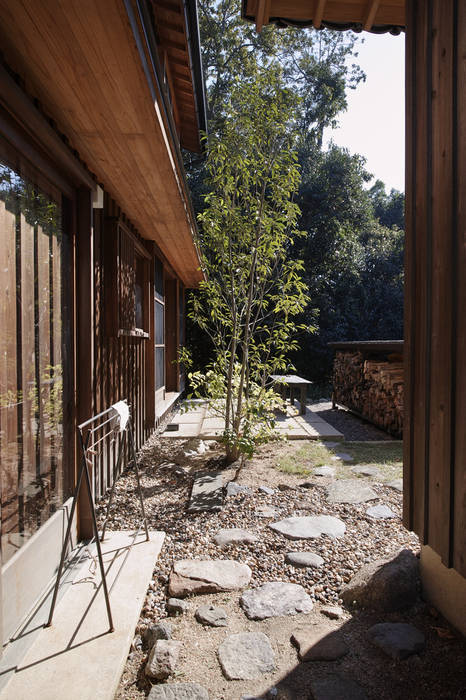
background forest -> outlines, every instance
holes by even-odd
[[[281,67],[283,83],[295,96],[294,138],[301,178],[295,201],[301,212],[297,226],[305,233],[288,252],[290,256],[304,261],[303,279],[309,289],[310,302],[301,320],[304,325],[315,327],[314,333],[303,333],[298,340],[300,349],[289,355],[299,375],[324,385],[331,375],[332,351],[327,347],[329,342],[343,340],[400,339],[403,333],[403,280],[404,194],[393,189],[388,193],[380,179],[368,189],[372,175],[366,171],[364,158],[332,144],[325,150],[322,145],[324,128],[337,125],[339,114],[347,108],[346,94],[365,79],[357,61],[358,36],[347,32],[283,29],[267,26],[257,35],[254,26],[241,20],[239,0],[220,0],[216,3],[200,0],[198,5],[204,75],[207,93],[208,133],[221,138],[227,106],[235,86],[274,65]],[[186,168],[196,211],[201,214],[205,206],[204,198],[208,189],[205,159],[186,154]],[[194,350],[195,370],[208,365],[211,349],[202,331],[193,323],[188,328],[188,343]]]

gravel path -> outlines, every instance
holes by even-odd
[[[355,415],[343,406],[333,409],[331,400],[327,399],[323,399],[319,401],[308,405],[313,410],[327,422],[343,434],[346,441],[392,441],[394,438],[382,430]]]
[[[312,697],[308,683],[309,664],[297,663],[296,649],[290,645],[290,637],[298,623],[322,624],[321,606],[339,604],[341,588],[363,564],[396,553],[404,546],[418,552],[418,538],[401,524],[402,495],[397,491],[371,479],[377,499],[365,504],[330,504],[326,497],[326,487],[333,479],[324,477],[305,478],[275,470],[274,464],[282,451],[290,449],[290,443],[267,445],[239,472],[238,483],[249,486],[250,492],[228,498],[222,512],[187,514],[186,509],[194,475],[198,470],[222,468],[222,453],[218,444],[201,455],[184,455],[194,447],[193,442],[170,440],[154,436],[141,451],[142,484],[150,528],[164,530],[166,538],[142,612],[133,649],[130,654],[116,697],[120,700],[145,698],[151,688],[143,672],[148,653],[140,646],[139,637],[150,624],[166,618],[167,584],[173,562],[179,559],[235,559],[249,565],[252,570],[251,588],[266,582],[281,581],[301,584],[314,602],[314,610],[310,614],[257,622],[247,620],[238,603],[239,593],[196,596],[189,601],[189,613],[174,620],[174,638],[183,641],[181,661],[174,680],[199,682],[209,688],[211,700],[239,700],[244,695],[259,695],[282,679],[276,697],[280,700],[307,700]],[[418,624],[428,632],[430,643],[424,662],[406,661],[401,669],[374,650],[364,637],[368,624],[401,618],[396,615],[378,617],[366,613],[353,616],[346,611],[338,624],[343,626],[352,652],[331,666],[340,671],[346,671],[364,687],[369,699],[462,698],[451,686],[460,688],[450,674],[440,672],[446,644],[450,663],[464,664],[466,649],[456,641],[442,639],[432,631],[436,624],[426,607],[422,604],[415,613]],[[245,631],[264,631],[272,641],[279,670],[265,675],[261,681],[227,681],[222,674],[217,657],[218,647],[228,634]],[[338,540],[323,535],[315,540],[290,541],[268,527],[270,523],[288,516],[334,515],[346,524],[346,535]],[[130,471],[122,476],[116,486],[110,529],[132,528],[139,518],[134,475]],[[195,620],[194,613],[198,606],[210,603],[226,609],[229,621],[228,628],[204,628]],[[245,528],[259,537],[259,542],[234,544],[223,550],[212,539],[223,528]],[[289,552],[313,551],[325,561],[321,568],[296,568],[285,563],[285,554]],[[366,515],[367,506],[383,503],[390,507],[397,517],[389,520],[375,520]],[[257,517],[262,507],[275,508],[276,518]],[[328,667],[328,662],[311,662],[318,677]],[[276,491],[268,495],[258,489],[263,484]],[[408,688],[413,677],[418,685],[414,691]],[[235,476],[231,470],[225,472],[226,480]],[[393,680],[384,679],[390,667]],[[291,447],[298,450],[301,442],[295,441]],[[347,465],[348,479],[355,475]]]

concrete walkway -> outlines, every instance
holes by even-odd
[[[184,403],[181,410],[176,414],[163,434],[163,437],[172,438],[184,438],[197,437],[206,440],[217,439],[222,433],[224,429],[224,422],[222,418],[215,415],[209,409],[205,401],[198,400]],[[276,416],[276,430],[289,439],[302,439],[319,440],[324,439],[343,440],[343,435],[308,407],[307,406],[305,415],[300,415],[299,410],[296,406],[287,405],[287,413]],[[190,406],[189,410],[185,411],[186,406]]]
[[[52,626],[48,628],[42,627],[48,615],[50,603],[44,605],[31,630],[23,630],[18,642],[24,647],[24,642],[31,637],[28,651],[22,650],[21,659],[15,659],[14,643],[9,646],[3,656],[0,673],[6,683],[0,694],[0,700],[65,700],[113,700],[127,657],[153,570],[164,540],[164,532],[151,532],[147,543],[142,533],[131,548],[134,533],[127,531],[109,532],[102,546],[115,631],[110,634],[100,576],[92,550],[73,574],[72,579],[56,608]]]

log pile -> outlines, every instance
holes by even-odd
[[[335,356],[333,374],[334,401],[350,409],[384,430],[395,437],[401,437],[403,429],[403,365],[400,355],[396,354],[367,358],[361,351],[337,351]]]

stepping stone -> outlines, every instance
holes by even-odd
[[[259,486],[259,491],[268,495],[272,495],[275,494],[275,489],[273,489],[267,486]]]
[[[320,612],[325,615],[331,619],[340,619],[344,613],[343,609],[339,606],[325,606],[320,608]]]
[[[317,680],[311,680],[310,684],[313,700],[368,700],[367,696],[363,688],[354,681],[342,675],[337,674],[333,674]]]
[[[285,556],[285,563],[286,563],[298,568],[303,568],[312,567],[316,568],[321,567],[324,563],[324,559],[318,555],[312,552],[288,552]]]
[[[255,512],[255,516],[262,518],[275,518],[277,515],[277,511],[273,507],[267,506],[259,506]]]
[[[355,604],[361,607],[387,612],[397,611],[411,606],[416,602],[420,583],[419,574],[419,561],[411,550],[405,549],[389,559],[380,559],[363,566],[343,588],[340,595],[344,603],[350,606]]]
[[[194,683],[176,683],[172,684],[159,684],[153,686],[148,696],[148,700],[209,700],[209,695],[207,690],[198,684]]]
[[[320,625],[311,625],[294,631],[291,638],[292,643],[298,647],[299,657],[301,661],[333,661],[338,659],[347,654],[349,649],[343,638],[340,630],[329,630],[328,626]]]
[[[181,615],[186,613],[189,609],[189,605],[186,601],[176,598],[172,597],[167,600],[166,607],[167,611],[172,615]]]
[[[367,482],[357,479],[342,479],[335,482],[327,487],[327,500],[331,503],[348,503],[355,504],[370,501],[378,498],[378,496]]]
[[[288,615],[294,615],[300,613],[307,613],[311,611],[313,607],[312,600],[301,585],[291,583],[277,582],[270,582],[264,584],[258,588],[245,591],[240,598],[240,603],[246,614],[249,619],[262,620],[267,618]]]
[[[381,475],[379,470],[377,467],[369,466],[356,466],[351,468],[352,473],[361,474],[368,477],[379,478]]]
[[[164,680],[174,673],[177,666],[182,645],[181,641],[169,640],[157,640],[150,653],[145,669],[146,676],[158,680]]]
[[[330,441],[324,441],[322,444],[324,447],[330,449],[340,446],[341,444],[340,442]]]
[[[155,624],[150,625],[146,630],[143,635],[143,639],[145,644],[151,650],[157,640],[162,639],[167,640],[171,638],[172,634],[172,625],[168,622],[162,621]]]
[[[245,494],[247,495],[251,493],[251,489],[246,485],[241,485],[234,482],[229,482],[226,489],[227,497],[235,496],[241,494]]]
[[[298,539],[307,539],[320,537],[323,533],[333,538],[343,536],[346,530],[345,524],[339,519],[335,517],[326,515],[320,515],[318,516],[291,517],[269,525],[270,528],[282,534],[289,539],[297,540]]]
[[[232,544],[243,543],[252,543],[257,542],[259,538],[252,533],[246,530],[238,528],[234,528],[230,529],[221,529],[213,538],[214,542],[220,547],[224,548]]]
[[[268,637],[262,633],[244,632],[227,637],[218,649],[218,657],[223,673],[228,680],[253,680],[258,678],[263,674],[271,672],[275,669],[274,654]]]
[[[332,460],[339,460],[347,462],[354,461],[354,457],[351,455],[347,453],[343,452],[337,452],[332,456]]]
[[[194,513],[208,511],[218,511],[222,509],[224,501],[223,476],[221,471],[215,472],[205,472],[196,475],[192,488],[190,500],[188,507],[188,513]]]
[[[328,477],[334,477],[336,472],[335,468],[330,466],[325,465],[314,469],[313,473],[317,476]]]
[[[403,478],[393,479],[392,481],[387,483],[386,486],[387,486],[400,492],[404,491],[403,490]]]
[[[368,635],[372,642],[381,649],[388,655],[394,659],[399,660],[406,658],[423,650],[425,646],[425,637],[417,628],[412,625],[404,623],[381,623],[373,626],[368,630]]]
[[[396,518],[397,516],[389,507],[383,504],[380,504],[375,506],[370,507],[366,510],[366,514],[371,517],[377,519],[387,519]]]
[[[245,564],[232,560],[184,560],[175,561],[169,582],[169,594],[178,597],[183,597],[194,594],[213,593],[227,591],[240,590],[248,585],[252,574],[251,569]]]
[[[198,622],[202,624],[214,627],[222,627],[227,626],[227,616],[226,612],[223,608],[212,605],[205,605],[198,608],[195,613],[195,616]]]

